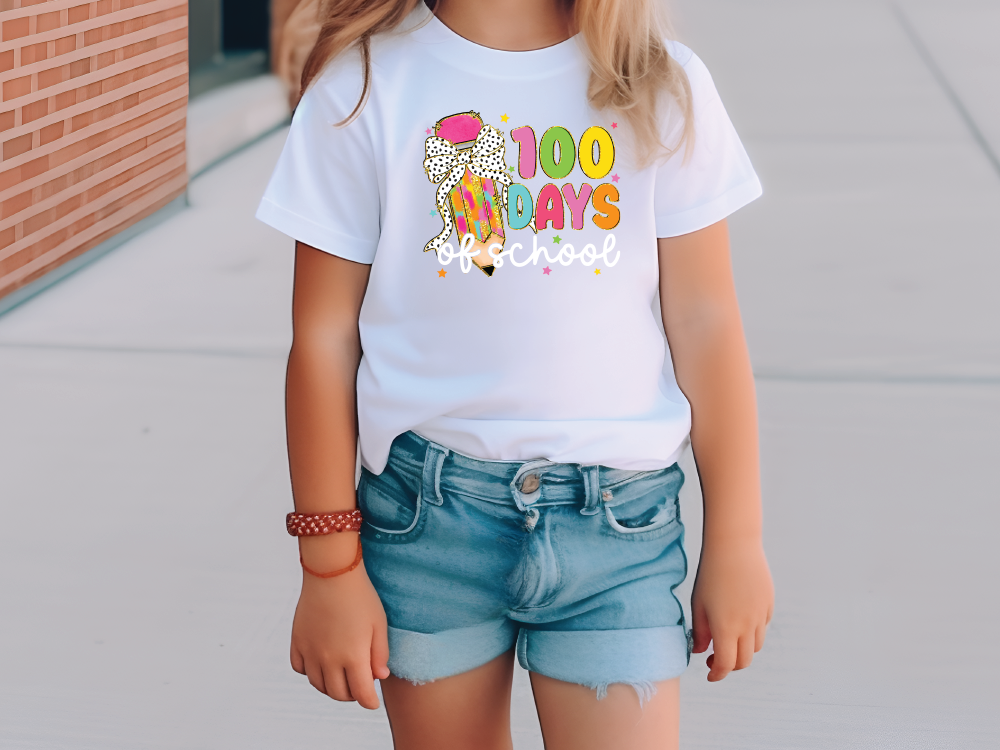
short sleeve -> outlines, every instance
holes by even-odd
[[[351,112],[360,97],[361,75],[358,60],[338,60],[305,94],[296,108],[286,142],[256,214],[258,219],[297,240],[323,251],[360,263],[372,264],[380,236],[380,208],[379,185],[372,140],[363,109],[361,116],[344,126],[334,125]]]
[[[669,43],[671,55],[683,65],[691,85],[694,115],[694,145],[687,145],[658,167],[655,179],[654,200],[656,235],[661,238],[687,234],[714,224],[760,196],[762,191],[759,180],[722,103],[710,74],[703,62],[689,49],[677,43]]]

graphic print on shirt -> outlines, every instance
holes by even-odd
[[[436,193],[436,206],[444,224],[442,231],[425,245],[424,251],[433,250],[439,254],[454,229],[460,238],[472,237],[470,259],[488,276],[492,276],[495,268],[493,259],[487,251],[490,245],[503,247],[505,240],[503,217],[497,204],[497,184],[501,203],[506,210],[509,187],[514,183],[506,169],[504,135],[495,128],[484,124],[479,113],[470,111],[445,117],[435,123],[434,134],[426,139],[424,168],[430,182],[440,183]]]
[[[601,259],[608,268],[616,264],[620,253],[613,253],[615,238],[610,232],[620,222],[619,198],[617,174],[595,188],[587,181],[576,187],[568,181],[559,188],[554,182],[544,185],[535,199],[525,185],[513,182],[505,158],[505,141],[502,132],[483,121],[478,113],[470,111],[444,117],[435,123],[434,133],[425,140],[424,170],[430,182],[438,184],[434,202],[444,224],[441,232],[425,244],[424,251],[434,250],[440,263],[445,266],[458,257],[463,272],[468,273],[474,265],[491,278],[507,257],[516,268],[541,260],[568,265],[578,259],[587,267]],[[518,174],[524,179],[534,178],[537,164],[552,181],[566,179],[578,164],[588,179],[601,180],[609,176],[615,160],[614,142],[607,130],[598,126],[589,127],[580,139],[579,150],[570,132],[559,125],[547,128],[539,145],[530,125],[512,129],[510,136],[518,146]],[[591,220],[600,229],[608,231],[601,251],[589,243],[579,250],[555,234],[552,241],[560,246],[552,255],[547,247],[538,244],[537,232],[551,226],[555,231],[584,229],[584,212],[590,204],[596,211]],[[506,247],[504,213],[508,229],[530,228],[535,235],[529,255],[519,242]],[[448,240],[454,231],[460,243],[457,251]],[[565,223],[567,207],[570,215],[570,227]]]

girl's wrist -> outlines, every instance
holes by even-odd
[[[322,536],[299,537],[299,550],[302,563],[311,570],[318,571],[330,571],[339,570],[350,565],[356,556],[358,547],[358,532],[340,532]]]
[[[763,540],[761,532],[722,532],[712,533],[706,528],[703,533],[702,556],[716,554],[730,554],[735,552],[763,550]]]

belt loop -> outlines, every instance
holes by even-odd
[[[443,498],[440,487],[441,473],[444,460],[450,452],[447,448],[428,440],[423,468],[422,479],[422,489],[421,493],[423,500],[439,506],[443,504]]]
[[[599,465],[594,465],[590,466],[582,466],[581,471],[583,475],[585,490],[585,505],[579,512],[584,515],[594,515],[599,512],[600,498],[601,498],[600,489]]]

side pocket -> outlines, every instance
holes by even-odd
[[[604,501],[604,509],[609,533],[620,538],[637,540],[655,539],[671,532],[674,527],[679,527],[679,491],[684,477],[679,468],[675,466],[631,482],[627,481],[611,488],[612,499]]]
[[[647,534],[674,523],[678,518],[676,498],[658,498],[658,502],[637,515],[631,515],[637,509],[618,506],[605,508],[606,517],[609,525],[616,532],[627,536]]]
[[[375,475],[363,468],[357,492],[358,504],[364,520],[361,533],[363,538],[376,542],[400,543],[415,540],[422,531],[425,515],[419,489],[415,491],[391,471],[386,471],[379,475]]]

